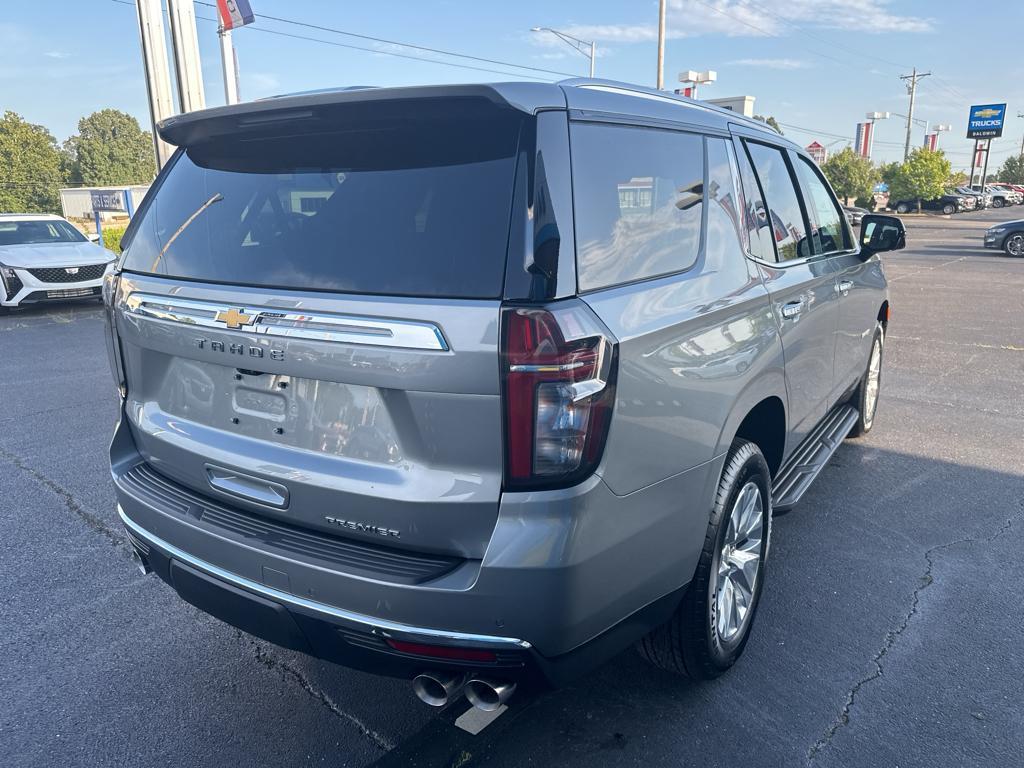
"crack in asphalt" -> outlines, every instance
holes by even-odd
[[[292,680],[303,690],[341,720],[355,727],[367,739],[383,752],[390,752],[396,745],[384,736],[368,726],[358,717],[344,710],[325,692],[316,686],[301,672],[285,662],[275,658],[255,639],[244,634],[241,630],[236,630],[237,637],[241,640],[247,640],[253,650],[257,662],[270,669],[279,671],[283,678]]]
[[[861,688],[871,682],[884,676],[882,661],[895,645],[900,636],[907,630],[913,617],[918,613],[921,593],[935,581],[932,575],[935,564],[935,557],[938,553],[963,544],[971,544],[979,542],[991,543],[1007,532],[1018,519],[1024,516],[1024,500],[1020,500],[1020,512],[1009,517],[995,532],[984,538],[974,536],[966,537],[931,547],[923,554],[927,564],[926,569],[913,593],[910,608],[897,628],[886,633],[882,647],[871,661],[875,668],[870,674],[856,682],[847,694],[846,702],[839,714],[823,734],[808,751],[806,758],[808,764],[814,761],[820,752],[827,748],[836,734],[849,723],[851,712]]]
[[[0,447],[0,457],[19,470],[23,472],[60,498],[68,510],[83,521],[94,531],[100,534],[116,547],[122,550],[131,558],[132,550],[126,538],[122,536],[102,518],[90,511],[67,489],[37,469],[33,467],[20,456],[11,452],[5,448]]]

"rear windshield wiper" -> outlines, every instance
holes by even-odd
[[[192,214],[188,217],[167,241],[155,259],[150,270],[151,272],[155,272],[159,263],[164,255],[173,243],[193,221],[205,211],[211,205],[224,199],[223,195],[217,192],[204,203]]]

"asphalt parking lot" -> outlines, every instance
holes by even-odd
[[[908,219],[909,247],[885,258],[892,308],[877,425],[868,438],[846,443],[795,511],[777,518],[762,610],[745,656],[729,675],[698,686],[653,669],[629,651],[576,685],[516,706],[475,738],[456,732],[415,699],[408,684],[342,669],[259,642],[190,608],[157,579],[138,574],[116,516],[105,452],[117,411],[102,338],[101,310],[94,305],[28,309],[0,318],[0,690],[0,742],[4,764],[20,766],[295,766],[301,765],[364,766],[382,758],[400,765],[588,766],[651,765],[856,766],[1019,765],[1024,751],[1024,615],[1019,608],[1024,579],[1024,262],[981,248],[981,232],[993,222],[1022,216],[1021,209]]]

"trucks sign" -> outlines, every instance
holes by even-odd
[[[997,138],[1002,135],[1007,104],[978,105],[970,107],[967,136],[970,139],[986,139]]]

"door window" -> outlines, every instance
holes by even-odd
[[[808,239],[807,226],[790,169],[782,150],[754,142],[745,142],[751,160],[761,184],[768,205],[771,232],[776,245],[778,261],[783,262],[799,258],[804,258],[812,254]]]
[[[754,170],[745,151],[739,151],[735,156],[739,171],[743,201],[743,228],[745,235],[745,243],[751,256],[766,262],[775,261],[775,249],[773,243],[772,230],[767,212]]]

